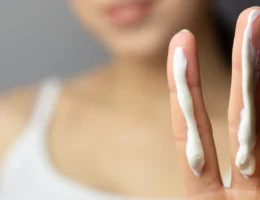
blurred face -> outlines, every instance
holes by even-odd
[[[207,0],[71,0],[72,7],[83,24],[97,36],[104,41],[112,53],[123,56],[132,57],[139,57],[154,56],[167,47],[171,37],[178,31],[184,28],[193,29],[197,24],[201,23],[201,14],[205,11]]]

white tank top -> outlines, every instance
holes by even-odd
[[[59,172],[52,163],[49,157],[47,138],[47,129],[52,118],[61,89],[61,84],[59,79],[53,78],[52,79],[45,81],[40,90],[30,121],[24,131],[11,146],[4,158],[0,168],[0,200],[110,200],[127,199],[131,198],[110,193],[105,193],[92,188],[87,188],[71,180]],[[228,186],[230,182],[230,176],[227,176],[226,185]],[[175,198],[175,200],[179,200],[183,198]]]

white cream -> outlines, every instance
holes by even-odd
[[[243,103],[244,107],[241,112],[241,120],[238,131],[238,139],[240,146],[236,158],[236,165],[240,170],[242,175],[246,178],[254,174],[255,168],[255,161],[254,148],[256,143],[255,120],[254,92],[255,90],[255,69],[256,51],[252,43],[252,31],[253,23],[256,18],[260,13],[259,11],[254,10],[249,14],[248,21],[247,25],[244,32],[242,48],[242,87]]]
[[[187,123],[187,138],[186,155],[190,166],[195,175],[198,177],[201,175],[201,171],[205,163],[204,156],[203,148],[201,142],[194,115],[193,103],[192,99],[187,83],[186,77],[187,63],[187,59],[184,54],[183,50],[184,49],[180,47],[175,49],[173,65],[173,69],[178,101]]]

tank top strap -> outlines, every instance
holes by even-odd
[[[49,125],[55,110],[55,108],[57,104],[58,98],[60,94],[61,90],[61,81],[59,78],[55,77],[51,77],[46,80],[44,80],[40,87],[36,100],[35,104],[34,104],[31,117],[28,124],[28,128],[31,129],[36,129],[41,131],[45,131],[48,126]]]

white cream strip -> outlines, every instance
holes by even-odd
[[[192,99],[187,83],[186,77],[187,63],[187,59],[184,54],[183,48],[176,48],[174,55],[173,68],[174,76],[177,92],[177,96],[179,104],[186,120],[187,126],[187,140],[186,153],[189,165],[196,176],[198,177],[201,175],[201,171],[203,167],[205,162],[204,158],[204,154],[201,142],[196,124],[196,121],[194,115],[193,103]]]
[[[256,51],[252,43],[252,31],[253,23],[256,18],[260,13],[259,11],[253,10],[249,15],[248,19],[248,23],[245,29],[243,38],[242,51],[242,91],[244,108],[241,112],[241,120],[238,131],[238,139],[240,146],[236,158],[236,166],[240,169],[242,176],[247,177],[253,175],[255,170],[255,161],[254,148],[256,143],[255,122],[255,108],[254,103],[255,81],[255,69]]]

